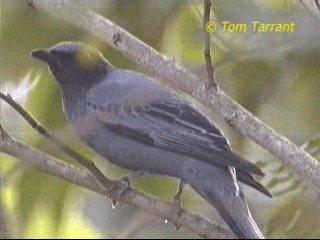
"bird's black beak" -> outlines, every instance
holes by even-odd
[[[57,67],[61,66],[61,64],[58,57],[51,53],[47,50],[43,50],[39,49],[41,50],[35,50],[30,53],[31,56],[42,61],[46,63],[51,67]]]

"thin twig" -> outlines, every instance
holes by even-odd
[[[59,178],[70,182],[101,194],[105,197],[105,188],[95,177],[92,173],[87,170],[83,170],[60,161],[40,151],[21,143],[14,139],[4,130],[0,124],[0,135],[1,140],[0,145],[0,151],[15,157],[24,163],[40,171]],[[112,198],[120,202],[136,207],[153,215],[169,221],[175,224],[181,225],[202,237],[209,238],[233,238],[234,236],[231,232],[200,217],[192,214],[184,210],[182,210],[180,215],[174,214],[176,208],[176,204],[162,202],[134,190],[129,187],[124,193],[121,189],[115,189],[109,193],[112,197]]]
[[[212,0],[204,0],[203,26],[204,40],[204,55],[206,63],[207,74],[208,80],[208,88],[214,87],[213,88],[216,90],[218,86],[216,81],[215,78],[214,68],[212,64],[210,49],[210,33],[206,30],[206,26],[210,19],[211,1]]]
[[[20,114],[30,125],[42,135],[48,139],[61,151],[70,157],[75,161],[84,167],[95,176],[98,181],[102,184],[102,186],[106,187],[106,195],[111,190],[109,186],[114,185],[111,180],[107,179],[101,171],[97,168],[93,162],[76,152],[72,149],[64,144],[58,139],[51,134],[47,129],[40,124],[26,111],[16,102],[12,99],[10,95],[0,92],[0,98],[6,102]]]

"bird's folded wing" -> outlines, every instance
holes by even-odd
[[[177,153],[194,157],[200,160],[213,164],[223,166],[233,166],[237,169],[241,169],[241,171],[258,175],[263,175],[260,169],[251,163],[234,154],[231,150],[226,139],[221,132],[202,115],[185,102],[177,98],[162,100],[156,100],[144,104],[134,105],[126,101],[122,103],[109,102],[103,105],[97,105],[97,101],[92,101],[92,96],[87,101],[87,105],[91,108],[94,115],[105,127],[117,134],[125,136],[150,146]]]

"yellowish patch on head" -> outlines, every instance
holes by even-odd
[[[95,52],[90,49],[85,48],[79,50],[76,55],[76,61],[83,67],[89,69],[96,64],[99,59],[99,54]]]

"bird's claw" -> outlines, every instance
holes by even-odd
[[[136,172],[131,173],[128,175],[123,177],[119,180],[117,182],[118,187],[121,189],[120,192],[120,196],[122,196],[127,189],[130,188],[131,184],[130,180],[136,177],[143,175],[145,173],[142,171],[138,171]]]
[[[114,190],[118,189],[120,191],[119,196],[120,194],[120,198],[130,186],[131,185],[129,177],[126,176],[124,177],[119,180],[115,181],[115,185]],[[114,199],[112,199],[112,208],[114,209],[116,206],[117,205],[117,201]],[[106,194],[106,196],[111,194],[109,193],[110,194]],[[113,191],[112,189],[111,191]]]
[[[126,176],[117,181],[117,185],[119,186],[120,190],[120,195],[121,197],[130,186],[131,185],[129,177]]]

